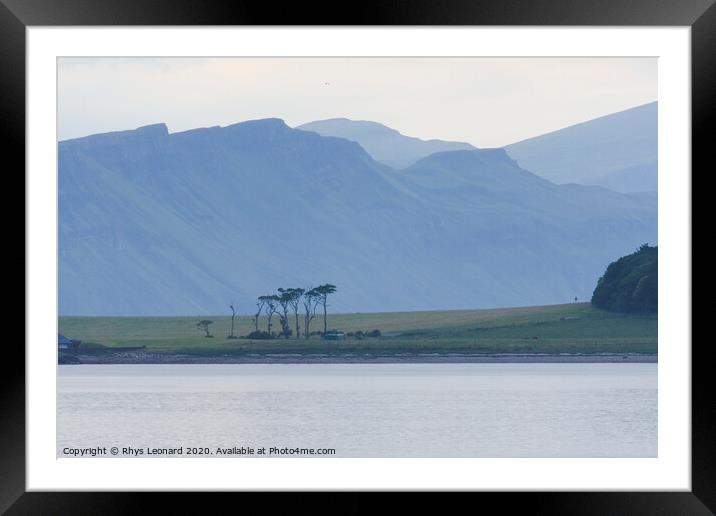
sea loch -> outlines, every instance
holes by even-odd
[[[96,446],[141,448],[145,450],[175,450],[147,453],[144,457],[222,457],[239,458],[280,456],[387,457],[657,457],[657,363],[401,364],[262,364],[98,365],[60,366],[58,377],[57,456],[68,457],[62,450]],[[318,453],[281,454],[282,449],[322,450]],[[217,453],[242,448],[256,453]],[[121,452],[118,456],[130,457],[138,455]]]

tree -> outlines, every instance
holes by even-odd
[[[280,322],[282,330],[281,333],[287,340],[289,337],[291,332],[288,320],[289,305],[291,300],[292,294],[291,289],[278,288],[279,295],[277,301],[281,309],[280,316]]]
[[[274,313],[278,310],[278,303],[279,297],[275,295],[260,296],[258,300],[263,300],[265,303],[265,311],[268,318],[268,322],[267,327],[269,336],[271,335],[272,321],[272,317]]]
[[[626,313],[658,313],[658,248],[644,244],[634,253],[620,258],[608,266],[603,276],[599,279],[591,300],[592,304],[596,307],[612,311]]]
[[[212,337],[212,336],[209,331],[209,325],[213,324],[213,321],[209,320],[200,320],[196,325],[200,330],[205,332],[205,337]]]
[[[300,303],[305,290],[301,288],[293,288],[288,290],[291,294],[289,304],[293,311],[295,317],[295,321],[296,339],[300,338],[299,312],[300,308]]]
[[[314,289],[310,289],[304,293],[301,301],[304,309],[304,338],[308,338],[310,335],[310,322],[315,316],[316,310],[320,301],[320,294]]]
[[[237,338],[234,335],[234,321],[236,312],[232,301],[229,306],[232,312],[231,321],[231,328],[230,335],[227,337],[231,339]]]
[[[336,289],[336,286],[331,284],[325,284],[315,288],[317,294],[319,299],[319,303],[323,306],[324,322],[324,333],[328,332],[327,331],[327,303],[328,295],[335,293]]]
[[[266,303],[265,299],[263,298],[266,296],[260,296],[257,300],[256,304],[257,308],[257,311],[254,317],[255,331],[255,333],[259,331],[258,327],[258,323],[260,315]]]

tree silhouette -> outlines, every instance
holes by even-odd
[[[327,300],[329,295],[335,293],[336,289],[336,286],[331,284],[326,284],[318,286],[314,289],[319,299],[319,303],[323,306],[324,322],[324,333],[328,332],[327,331]]]
[[[205,332],[205,337],[212,337],[212,336],[209,331],[209,325],[214,323],[210,320],[200,320],[196,325],[199,329]]]
[[[257,300],[256,304],[257,308],[257,311],[254,317],[255,331],[257,332],[259,331],[258,327],[258,323],[260,315],[266,303],[265,299],[263,298],[266,296],[260,296]]]
[[[275,295],[269,295],[265,296],[261,296],[258,300],[264,300],[265,304],[265,311],[268,318],[267,328],[269,336],[271,336],[272,321],[272,317],[274,313],[278,310],[279,305],[278,304],[279,297]]]
[[[295,319],[296,339],[300,339],[300,332],[299,317],[300,303],[305,290],[301,288],[293,288],[288,290],[290,293],[289,305],[292,309],[294,313]]]
[[[323,312],[324,326],[323,333],[327,333],[327,316],[328,296],[336,292],[336,286],[331,284],[325,284],[314,288],[305,289],[301,288],[277,288],[278,295],[267,295],[259,296],[256,303],[257,311],[254,317],[255,332],[259,333],[259,319],[263,311],[267,317],[267,326],[269,339],[271,337],[272,319],[273,314],[279,313],[282,335],[286,338],[290,338],[291,330],[289,324],[289,313],[293,312],[295,323],[296,339],[300,338],[301,332],[299,313],[303,307],[303,338],[310,338],[310,324],[315,316],[319,305],[323,306]],[[232,317],[232,336],[233,334],[233,315]],[[232,313],[236,314],[231,304]]]
[[[234,335],[234,321],[236,313],[233,305],[233,301],[229,306],[232,312],[231,321],[231,328],[230,335],[227,337],[231,339],[236,338]]]
[[[302,299],[301,299],[304,310],[304,338],[309,338],[310,334],[310,322],[315,316],[316,310],[320,301],[320,294],[314,289],[310,289],[304,293]]]
[[[281,309],[279,314],[281,327],[282,329],[281,334],[287,339],[289,338],[291,330],[288,321],[288,317],[289,307],[292,295],[291,289],[278,288],[279,295],[277,301]]]

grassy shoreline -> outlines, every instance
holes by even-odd
[[[162,363],[182,358],[187,364],[222,360],[243,363],[249,360],[278,361],[277,355],[289,355],[298,361],[310,361],[312,356],[325,360],[359,361],[373,359],[404,361],[427,360],[426,356],[453,357],[476,360],[486,356],[515,355],[531,357],[568,355],[579,357],[605,355],[654,355],[658,352],[657,317],[617,314],[596,309],[587,303],[499,309],[351,314],[329,314],[328,327],[348,332],[380,330],[379,338],[349,338],[339,341],[326,341],[317,336],[306,339],[276,339],[272,340],[228,339],[230,316],[159,317],[59,317],[59,331],[69,337],[83,340],[83,344],[72,355],[97,357],[83,362],[117,363],[121,361]],[[255,328],[251,316],[236,316],[235,335],[246,335]],[[206,318],[215,322],[210,328],[215,338],[204,338],[195,325],[197,321]],[[113,348],[146,347],[132,355]],[[312,330],[322,329],[322,319],[318,317],[312,323]],[[266,329],[266,319],[259,320],[260,328]],[[274,328],[278,328],[278,319],[274,317]],[[91,345],[101,349],[87,350]]]

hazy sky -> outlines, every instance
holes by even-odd
[[[339,117],[380,122],[410,136],[466,141],[478,147],[500,146],[657,99],[657,60],[653,58],[59,58],[58,63],[58,136],[60,140],[101,132],[130,129],[159,122],[166,122],[171,132],[269,117],[283,118],[290,127],[321,119]]]

